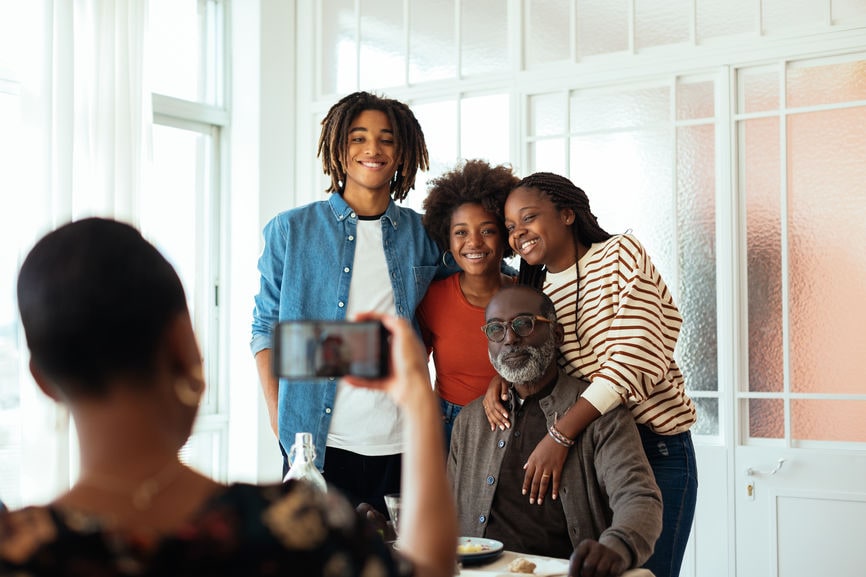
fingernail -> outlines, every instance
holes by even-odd
[[[500,425],[500,430],[504,431],[505,430],[505,426],[504,425]]]
[[[552,494],[552,500],[556,500],[557,499],[557,495],[555,494],[556,493]]]
[[[529,498],[531,499],[529,500],[530,504],[534,504],[534,502],[535,502],[533,498]]]

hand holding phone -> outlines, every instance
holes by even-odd
[[[438,415],[437,419],[441,420],[438,399],[431,384],[426,349],[412,325],[407,319],[374,313],[364,313],[358,318],[366,320],[379,319],[389,335],[390,365],[387,376],[383,378],[373,379],[347,375],[344,381],[354,386],[378,389],[388,392],[396,404],[412,413],[420,406],[427,405]]]
[[[286,321],[278,323],[274,335],[273,371],[278,377],[294,380],[312,380],[332,377],[339,378],[350,375],[371,379],[382,378],[389,373],[389,359],[388,332],[379,320],[368,319],[359,321]]]

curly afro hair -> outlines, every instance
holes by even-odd
[[[503,257],[510,257],[514,253],[508,243],[502,210],[507,195],[519,182],[519,178],[514,174],[511,166],[506,164],[492,166],[484,160],[472,159],[464,162],[453,169],[430,181],[430,188],[423,204],[424,210],[423,225],[442,251],[447,251],[450,246],[450,236],[451,218],[455,210],[460,206],[467,203],[480,204],[483,208],[496,216],[504,248]]]

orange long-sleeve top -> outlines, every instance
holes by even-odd
[[[495,373],[488,356],[487,340],[480,328],[485,322],[485,308],[473,305],[467,300],[460,289],[459,274],[454,275],[433,282],[417,310],[417,318],[428,350],[432,350],[433,359],[436,372],[435,387],[439,395],[447,401],[462,406],[483,395]]]

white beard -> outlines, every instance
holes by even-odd
[[[538,382],[556,357],[557,349],[553,337],[540,346],[526,346],[518,347],[509,351],[501,350],[497,356],[489,352],[489,357],[492,365],[500,376],[513,385],[523,385]],[[500,359],[508,352],[523,351],[529,353],[529,359],[520,366],[512,366]]]

